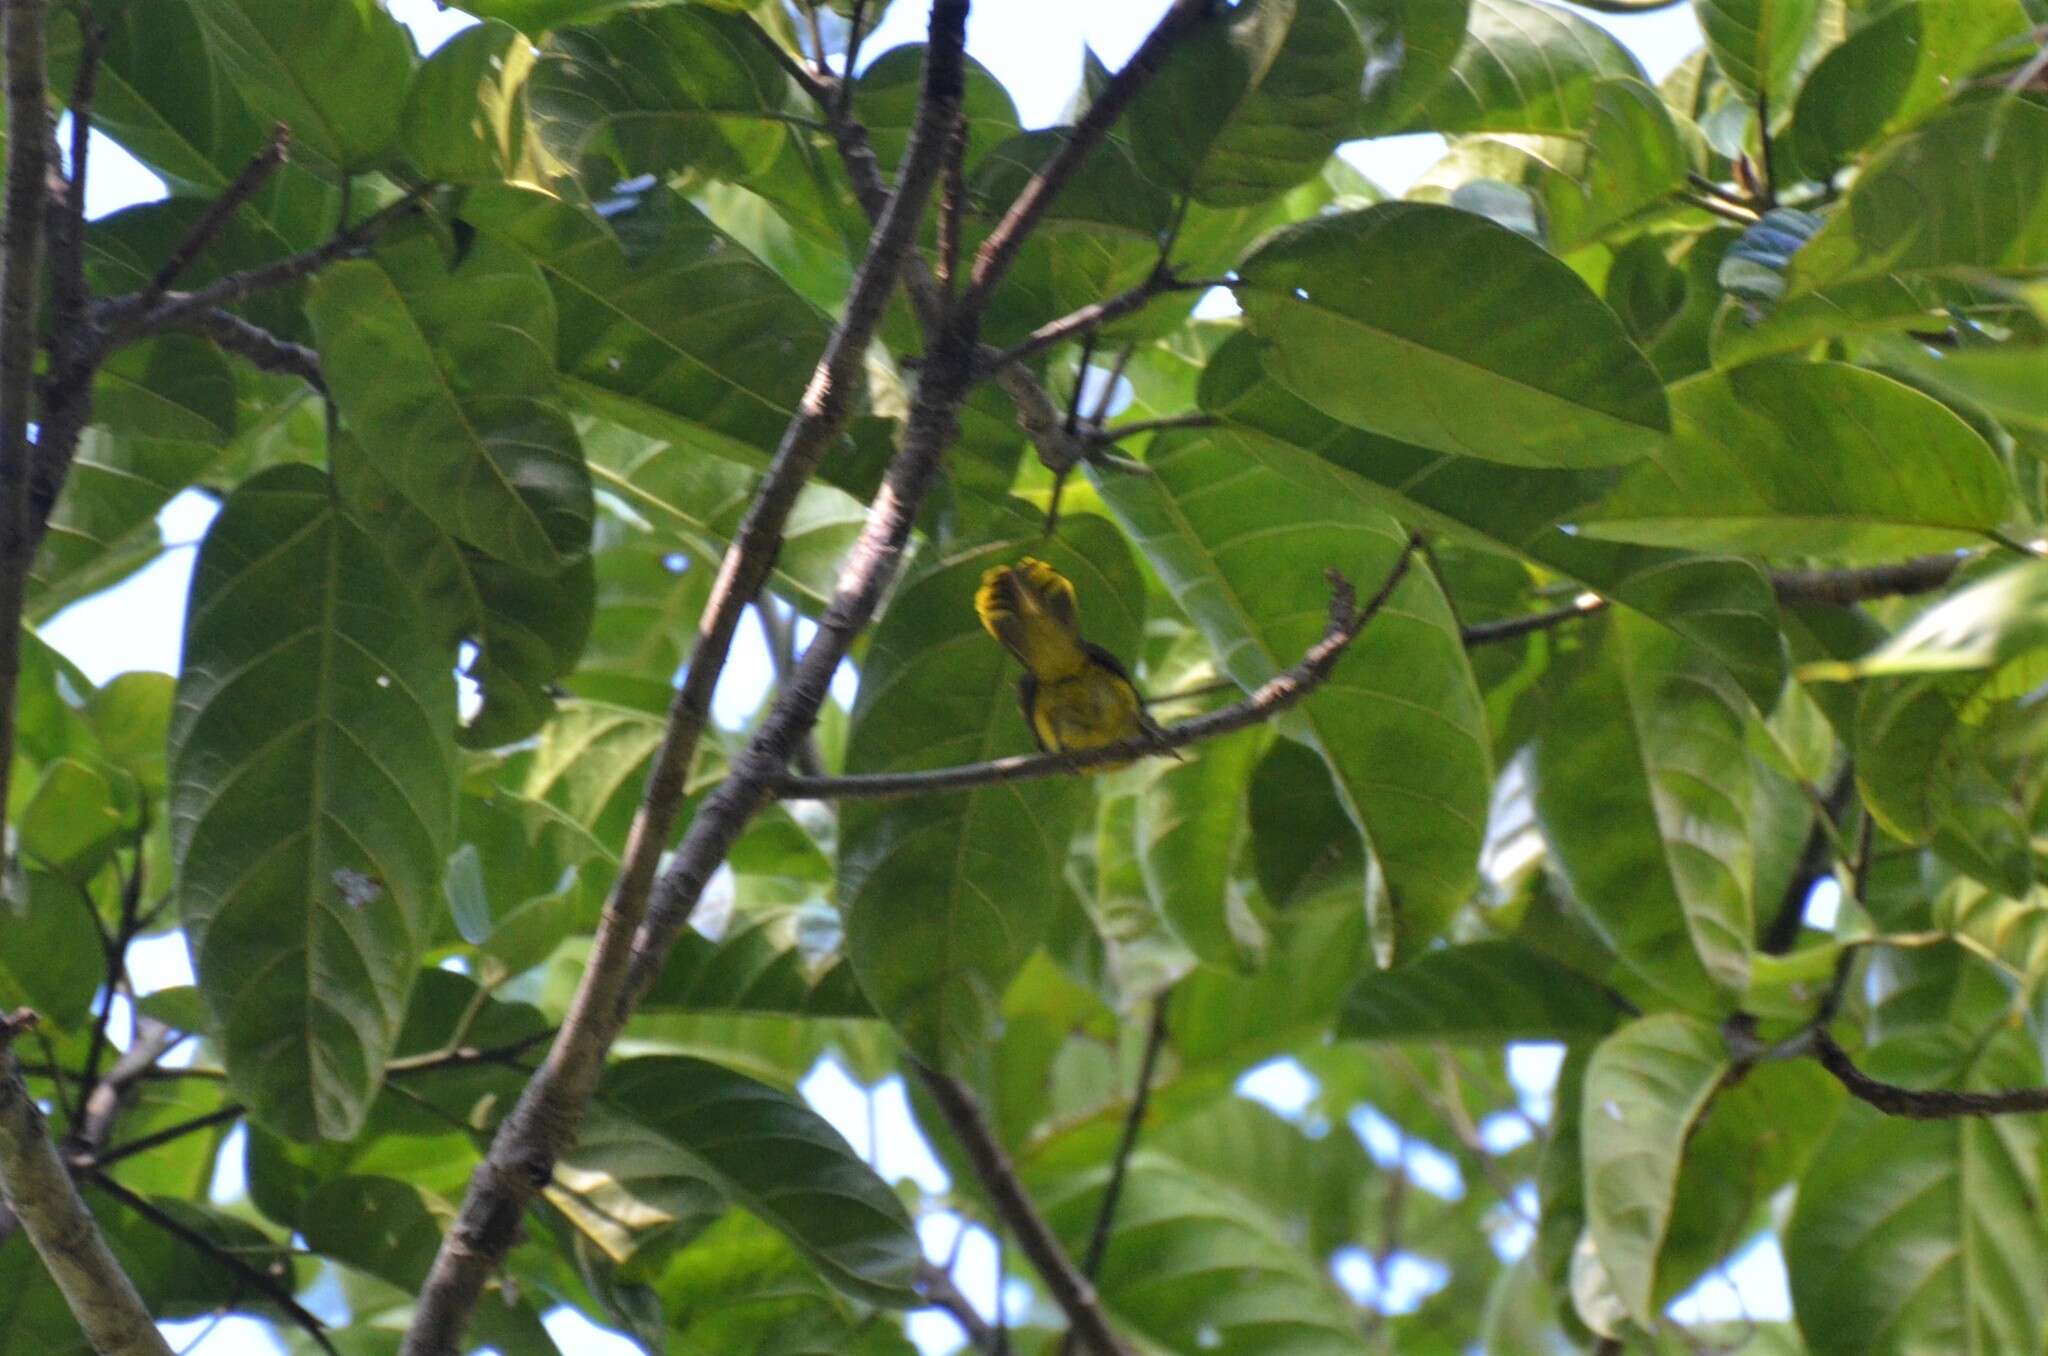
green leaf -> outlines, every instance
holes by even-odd
[[[734,919],[716,940],[688,930],[680,938],[661,976],[642,1003],[643,1010],[758,1012],[829,1018],[860,1018],[874,1015],[844,959],[835,954],[817,958],[811,936],[836,925],[836,920],[806,909],[786,908]]]
[[[451,183],[488,183],[511,178],[536,179],[536,144],[530,144],[526,87],[537,57],[531,42],[519,31],[499,21],[489,20],[459,32],[437,49],[414,74],[405,99],[399,132],[402,148],[415,169],[426,178]]]
[[[1583,138],[1567,141],[1555,172],[1540,176],[1547,240],[1561,254],[1602,237],[1610,228],[1664,201],[1685,182],[1688,160],[1677,129],[1662,100],[1650,86],[1631,77],[1597,81]]]
[[[121,673],[88,696],[86,709],[105,761],[133,777],[151,797],[163,795],[167,781],[165,741],[176,683],[170,675],[152,672]]]
[[[1116,1325],[1128,1327],[1161,1350],[1242,1354],[1281,1351],[1340,1356],[1369,1350],[1355,1329],[1353,1315],[1327,1282],[1320,1266],[1291,1241],[1285,1223],[1229,1184],[1141,1149],[1133,1160],[1118,1202],[1115,1227],[1096,1283]],[[1084,1246],[1097,1211],[1107,1172],[1106,1167],[1041,1198],[1050,1224],[1075,1250]]]
[[[132,825],[132,813],[124,813],[123,800],[133,812],[133,784],[123,794],[100,769],[69,757],[47,764],[27,804],[15,818],[22,850],[48,868],[82,885],[89,882]]]
[[[1220,965],[1238,965],[1261,941],[1241,899],[1233,897],[1232,871],[1245,835],[1247,794],[1252,774],[1271,742],[1270,731],[1257,727],[1202,744],[1199,755],[1164,769],[1138,798],[1135,828],[1144,880],[1153,904],[1178,939],[1201,960]]]
[[[350,1175],[336,1178],[313,1191],[299,1206],[298,1228],[314,1252],[335,1259],[408,1292],[415,1292],[423,1285],[440,1244],[449,1205],[412,1184],[389,1177]]]
[[[1678,1175],[1688,1135],[1730,1068],[1715,1026],[1677,1013],[1642,1018],[1606,1039],[1596,1048],[1586,1074],[1581,1124],[1588,1226],[1601,1261],[1630,1314],[1645,1326],[1655,1326],[1660,1314],[1652,1300],[1659,1256],[1672,1215]]]
[[[1401,130],[1411,132],[1504,132],[1563,134],[1583,130],[1593,112],[1596,84],[1605,79],[1622,78],[1645,79],[1644,73],[1625,47],[1597,25],[1565,9],[1533,0],[1471,0],[1470,26],[1445,78],[1436,83],[1420,110]]]
[[[921,1059],[958,1070],[985,1048],[1003,992],[1042,937],[1052,916],[1056,884],[1089,789],[1079,778],[1060,778],[900,800],[858,801],[842,807],[839,899],[846,922],[846,949],[862,989]],[[1121,538],[1100,518],[1071,518],[1058,538],[1040,541],[1037,521],[1019,514],[997,520],[1009,537],[930,561],[902,584],[869,643],[847,754],[848,772],[901,771],[981,761],[1033,748],[1013,695],[1014,669],[1003,649],[980,629],[971,601],[983,571],[1030,551],[1073,580],[1079,595],[1083,634],[1113,653],[1130,656],[1136,649],[1145,592]]]
[[[925,44],[907,42],[884,52],[862,68],[853,83],[853,114],[867,130],[879,166],[885,175],[894,177],[908,142],[922,86]],[[1013,99],[998,79],[970,55],[963,60],[965,87],[963,110],[968,139],[963,164],[971,168],[988,150],[1024,130]]]
[[[1247,336],[1235,337],[1220,348],[1204,371],[1200,400],[1205,411],[1312,453],[1347,472],[1350,483],[1398,516],[1566,575],[1650,616],[1714,654],[1761,705],[1773,705],[1785,675],[1786,659],[1775,600],[1762,574],[1749,562],[1601,542],[1562,530],[1613,484],[1618,472],[1530,470],[1431,451],[1335,423],[1281,386],[1266,366],[1270,349]]]
[[[1721,309],[1709,339],[1715,367],[1736,367],[1765,358],[1796,353],[1837,337],[1915,330],[1942,331],[1951,323],[1940,281],[1919,275],[1886,275],[1827,287],[1779,302],[1768,314],[1756,314],[1754,308],[1732,304]]]
[[[1752,775],[1744,740],[1744,700],[1721,675],[1674,635],[1623,614],[1601,649],[1559,694],[1537,738],[1536,814],[1581,912],[1616,952],[1623,970],[1613,981],[1641,1002],[1709,1011],[1727,1006],[1711,985],[1739,991],[1745,983],[1753,924],[1753,848],[1749,837]]]
[[[94,422],[83,431],[32,573],[32,585],[44,611],[81,590],[81,585],[104,583],[98,572],[115,563],[128,561],[130,548],[158,549],[155,514],[216,462],[235,427],[236,380],[224,357],[207,345],[186,336],[170,335],[116,351],[101,370],[94,392]]]
[[[1299,660],[1325,629],[1329,595],[1324,570],[1341,569],[1364,599],[1388,576],[1407,534],[1343,477],[1313,456],[1258,434],[1216,428],[1163,435],[1148,448],[1148,474],[1097,476],[1097,488],[1237,684],[1250,692]],[[1439,935],[1473,891],[1492,772],[1483,709],[1452,615],[1434,576],[1420,566],[1412,568],[1383,611],[1348,649],[1330,678],[1284,725],[1316,746],[1329,764],[1346,807],[1386,877],[1385,912],[1375,921],[1406,950]]]
[[[1493,1046],[1516,1041],[1568,1040],[1604,1034],[1613,1027],[1619,1008],[1601,987],[1518,943],[1504,940],[1468,943],[1426,952],[1401,968],[1364,975],[1348,992],[1335,1030],[1340,1039],[1382,1042],[1434,1040]]]
[[[1288,387],[1333,417],[1366,429],[1442,451],[1525,466],[1590,467],[1633,461],[1658,448],[1671,423],[1656,373],[1578,276],[1534,243],[1481,217],[1430,204],[1390,203],[1299,224],[1270,237],[1244,261],[1235,291],[1254,332],[1271,341],[1273,371]],[[1471,289],[1462,280],[1488,278],[1484,290]]]
[[[856,1298],[893,1307],[909,1307],[919,1302],[910,1282],[922,1254],[908,1215],[890,1188],[857,1156],[840,1135],[796,1097],[714,1064],[687,1058],[643,1058],[615,1065],[607,1072],[599,1093],[605,1103],[661,1134],[679,1172],[705,1171],[733,1201],[781,1231],[834,1286]]]
[[[1695,0],[1695,10],[1709,50],[1724,78],[1751,103],[1760,93],[1776,103],[1786,99],[1794,69],[1820,10],[1820,0]]]
[[[1368,60],[1363,84],[1364,104],[1355,134],[1375,137],[1396,131],[1414,119],[1426,99],[1444,77],[1463,44],[1472,0],[1341,0],[1358,24]]]
[[[403,587],[359,530],[337,511],[325,477],[309,467],[284,466],[257,475],[232,496],[208,532],[196,565],[171,746],[173,791],[170,808],[179,911],[234,1085],[265,1122],[296,1137],[348,1138],[359,1126],[397,1032],[447,853],[453,820],[453,685],[445,657],[425,634]]]
[[[2027,669],[2007,667],[2031,661],[2048,643],[2048,565],[2025,561],[1978,580],[1928,608],[1866,656],[1847,663],[1817,663],[1802,669],[1802,677],[1827,680],[1990,671],[1999,689],[2013,696],[2027,689]]]
[[[632,8],[580,28],[559,30],[546,41],[528,90],[539,133],[551,150],[579,172],[598,175],[589,185],[596,194],[618,179],[691,170],[713,178],[745,180],[772,162],[789,132],[769,115],[781,110],[789,79],[753,32],[753,20],[701,5]]]
[[[174,193],[213,194],[224,188],[257,149],[263,132],[214,62],[192,5],[115,4],[95,6],[91,12],[102,33],[92,112],[93,124],[161,176]],[[70,9],[58,9],[50,15],[49,52],[51,88],[73,89],[79,49],[78,27]]]
[[[2013,343],[1930,352],[1924,345],[1905,337],[1869,344],[1869,356],[1902,369],[1918,383],[1958,405],[1980,409],[2010,430],[2048,431],[2048,347]]]
[[[1866,165],[1826,225],[1792,260],[1789,295],[1796,296],[1826,286],[1888,272],[1988,270],[2019,273],[2048,263],[2048,107],[2028,101],[1975,98],[1959,102],[1914,131],[1891,142]]]
[[[1196,31],[1176,47],[1163,70],[1144,87],[1130,108],[1126,128],[1143,171],[1169,188],[1210,206],[1237,206],[1264,201],[1315,175],[1335,148],[1358,107],[1366,57],[1356,23],[1337,0],[1252,0]]]
[[[1726,372],[1705,373],[1671,387],[1674,438],[1580,521],[1590,534],[1658,545],[1798,556],[1818,554],[1875,560],[1972,544],[1995,532],[2013,511],[2009,475],[1985,440],[1938,402],[1884,376],[1838,363],[1762,363]]]
[[[2038,1211],[2040,1135],[2029,1117],[1916,1121],[1887,1116],[1868,1106],[1852,1103],[1813,1160],[1783,1238],[1794,1308],[1813,1356],[1888,1356],[1921,1351],[2041,1352],[2044,1312],[2041,1291],[2030,1281],[2048,1267],[2048,1248]],[[1937,1067],[1967,1087],[2025,1087],[2041,1082],[2041,1064],[2017,1031],[1999,1032],[1979,1053],[1953,1044],[1932,1047],[1925,1040],[1889,1042],[1862,1060],[1875,1077],[1924,1084]]]
[[[588,547],[592,514],[590,485],[574,429],[555,401],[555,311],[538,268],[515,251],[487,237],[475,242],[458,268],[448,269],[433,238],[420,234],[383,245],[372,257],[337,264],[319,277],[309,301],[326,375],[343,416],[378,471],[449,534],[510,565],[544,574],[556,573]]]
[[[81,1031],[89,1020],[92,1001],[107,967],[92,920],[93,902],[79,885],[60,876],[31,868],[9,873],[6,894],[0,897],[0,932],[8,940],[0,952],[0,1001],[10,1012],[20,1007],[32,1008],[46,1021],[61,1030]]]
[[[657,244],[632,261],[601,218],[544,194],[507,186],[479,188],[464,203],[464,220],[531,257],[548,280],[558,314],[557,363],[573,396],[599,413],[651,436],[692,446],[753,466],[765,466],[801,396],[830,329],[820,313],[680,198],[664,200],[671,219]]]
[[[371,0],[310,0],[280,15],[262,0],[228,0],[191,7],[219,71],[257,118],[290,127],[294,152],[308,153],[346,173],[374,169],[394,142],[413,62],[413,46],[405,28]]]

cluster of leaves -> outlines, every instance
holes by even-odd
[[[1432,546],[1321,690],[1283,721],[1110,773],[762,813],[639,1014],[473,1336],[507,1354],[554,1351],[538,1315],[563,1302],[669,1353],[901,1352],[919,1264],[916,1210],[991,1207],[949,1141],[950,1198],[887,1185],[792,1090],[828,1051],[871,1084],[918,1061],[970,1081],[1051,1225],[1080,1256],[1110,1180],[1153,1005],[1170,1001],[1168,1033],[1097,1281],[1111,1322],[1143,1351],[1296,1352],[1739,1348],[1753,1353],[2041,1349],[2048,1234],[2032,1123],[1898,1120],[1855,1102],[1812,1060],[1755,1058],[1827,1018],[1870,1070],[1919,1088],[2039,1085],[2048,888],[2039,883],[2048,566],[2025,558],[2048,501],[2048,105],[2038,84],[2041,0],[1696,0],[1704,48],[1659,85],[1598,25],[1544,0],[1242,0],[1185,43],[1061,194],[992,299],[982,338],[997,346],[1160,275],[1227,277],[1239,314],[1202,321],[1173,289],[1029,363],[1052,391],[1106,390],[1119,417],[1200,420],[1121,441],[1143,472],[1091,465],[1045,536],[1052,481],[993,384],[969,397],[910,571],[858,651],[859,698],[820,723],[812,753],[828,772],[909,772],[1027,751],[1005,656],[973,619],[979,573],[1029,551],[1077,582],[1086,631],[1162,695],[1217,679],[1255,690],[1322,633],[1329,567],[1370,588],[1421,529]],[[193,1036],[196,1064],[136,1077],[92,1203],[155,1313],[266,1312],[317,1272],[339,1278],[351,1352],[392,1351],[449,1215],[575,985],[713,576],[831,328],[870,228],[820,111],[774,54],[845,42],[844,15],[767,3],[477,0],[481,19],[426,57],[374,0],[101,0],[97,124],[163,177],[171,196],[94,221],[85,242],[95,292],[140,290],[281,121],[294,159],[232,212],[180,286],[283,258],[412,190],[421,210],[317,276],[235,302],[241,318],[317,355],[321,389],[179,332],[151,336],[113,357],[29,588],[32,621],[124,578],[161,552],[155,514],[194,486],[221,500],[192,577],[182,674],[91,682],[30,633],[21,682],[0,997],[46,1017],[30,1085],[79,1127],[124,949],[150,931],[181,931],[198,983],[138,1001],[138,1028]],[[867,401],[798,503],[760,614],[778,666],[823,607],[901,426],[921,333],[899,297],[869,363]],[[960,220],[968,255],[1063,134],[1025,129],[1000,82],[970,62]],[[1685,1330],[1668,1302],[1769,1231],[1783,1239],[1798,1323]],[[74,1350],[77,1334],[20,1236],[0,1242],[1,1354]],[[904,153],[922,57],[913,44],[867,62],[847,103],[890,172]],[[1426,130],[1450,149],[1398,203],[1333,156],[1340,143]],[[1444,1285],[1412,1307],[1345,1292],[1331,1260],[1441,1262]],[[1503,1052],[1531,1040],[1569,1049],[1547,1113],[1524,1116]],[[1291,1118],[1230,1095],[1247,1069],[1284,1054],[1312,1078]],[[246,1113],[248,1199],[208,1196],[228,1128]],[[738,735],[714,732],[689,775],[693,796],[719,781]],[[1458,1166],[1448,1193],[1412,1182],[1413,1145]],[[1404,1146],[1378,1162],[1350,1129],[1370,1111]],[[82,47],[74,15],[52,37],[55,88]],[[1059,1316],[1041,1304],[1016,1349],[1052,1350]],[[1840,882],[1834,920],[1801,928],[1810,891]],[[1932,598],[1863,586],[1904,561]]]

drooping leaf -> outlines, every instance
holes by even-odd
[[[1412,132],[1501,132],[1561,134],[1582,130],[1593,112],[1596,84],[1612,78],[1644,79],[1643,71],[1622,44],[1588,19],[1539,0],[1471,0],[1470,22],[1446,76],[1435,84],[1423,106],[1401,130]]]
[[[1567,1040],[1604,1034],[1614,1026],[1620,1009],[1599,986],[1515,942],[1484,941],[1428,951],[1401,968],[1365,975],[1349,990],[1336,1030],[1341,1038],[1366,1041],[1446,1040],[1491,1046],[1513,1041]]]
[[[1656,1323],[1659,1309],[1652,1303],[1658,1257],[1671,1217],[1686,1137],[1729,1069],[1718,1030],[1706,1022],[1675,1013],[1643,1018],[1606,1039],[1595,1050],[1586,1073],[1581,1120],[1588,1227],[1601,1262],[1631,1315],[1647,1326]]]
[[[1820,0],[1696,0],[1695,9],[1710,52],[1725,79],[1751,101],[1760,93],[1780,105],[1789,93],[1789,80],[1820,9]]]
[[[1166,434],[1148,448],[1148,474],[1101,477],[1096,486],[1190,617],[1202,630],[1225,671],[1248,692],[1295,663],[1324,630],[1328,596],[1323,571],[1340,568],[1366,598],[1391,569],[1405,539],[1397,525],[1326,464],[1276,440],[1234,429]],[[1293,720],[1329,762],[1347,812],[1367,841],[1387,881],[1387,912],[1376,921],[1406,949],[1438,935],[1471,892],[1485,819],[1490,756],[1476,684],[1439,586],[1431,575],[1412,568],[1388,604]],[[1304,519],[1291,505],[1316,504],[1315,516]]]
[[[196,566],[176,715],[172,727],[172,843],[178,864],[178,909],[233,1081],[263,1121],[296,1137],[349,1137],[358,1127],[396,1036],[452,832],[454,693],[445,656],[427,635],[400,581],[336,505],[325,477],[308,467],[288,465],[246,481],[214,521]]]
[[[651,436],[695,446],[749,465],[764,466],[799,400],[829,330],[818,311],[679,198],[664,199],[667,224],[647,252],[631,258],[601,218],[543,194],[511,187],[478,189],[464,203],[464,219],[529,256],[547,278],[558,316],[557,363],[572,396],[606,416]]]
[[[1655,450],[1670,427],[1662,386],[1615,319],[1572,271],[1533,243],[1479,216],[1429,204],[1391,203],[1304,223],[1272,236],[1243,263],[1235,290],[1254,332],[1271,342],[1272,369],[1287,386],[1326,413],[1358,427],[1447,452],[1530,467],[1593,467],[1634,461]],[[1464,285],[1476,276],[1490,279],[1484,290]]]
[[[1040,939],[1051,917],[1055,885],[1088,788],[1079,778],[1060,778],[899,800],[855,802],[843,808],[839,887],[849,958],[866,996],[921,1058],[943,1067],[962,1068],[984,1048],[1003,991]],[[1036,522],[1019,514],[1000,520],[1010,534],[928,562],[903,583],[871,638],[846,758],[849,771],[901,771],[985,760],[1033,747],[1013,695],[1014,665],[977,622],[971,600],[984,570],[1030,551],[1075,581],[1084,636],[1115,654],[1134,654],[1144,593],[1123,541],[1099,518],[1076,518],[1054,540],[1038,541]]]
[[[341,263],[322,274],[309,301],[326,375],[345,420],[378,471],[450,535],[509,565],[555,575],[588,549],[592,514],[589,480],[574,430],[555,398],[555,309],[539,270],[519,253],[487,237],[475,242],[459,265],[450,269],[432,238],[422,234],[385,244],[369,258]]]
[[[1337,0],[1254,0],[1199,28],[1176,48],[1163,71],[1145,86],[1131,107],[1126,127],[1143,171],[1169,188],[1210,206],[1230,207],[1263,201],[1313,176],[1335,148],[1358,106],[1365,59],[1357,24]]]
[[[310,0],[281,14],[259,0],[225,0],[191,7],[216,66],[257,117],[290,127],[294,147],[348,173],[373,169],[394,144],[414,57],[407,30],[381,6],[360,0]]]
[[[1674,438],[1580,520],[1588,533],[1657,545],[1789,555],[1823,554],[1858,559],[1885,559],[1966,545],[1996,531],[2013,511],[2009,476],[1988,444],[1960,419],[1931,398],[1880,375],[1838,363],[1761,363],[1726,372],[1706,373],[1671,387]]]

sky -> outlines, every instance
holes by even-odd
[[[977,0],[969,20],[969,51],[1004,83],[1029,127],[1054,122],[1072,98],[1085,43],[1114,68],[1133,50],[1163,9],[1166,0]],[[70,607],[44,627],[42,634],[98,683],[131,669],[177,672],[186,592],[196,549],[216,509],[209,499],[188,491],[168,505],[158,520],[169,551],[117,587]],[[828,1057],[800,1085],[805,1096],[888,1180],[914,1179],[929,1193],[945,1190],[946,1175],[913,1123],[900,1078],[868,1089]],[[1768,1238],[1673,1307],[1674,1317],[1689,1320],[1747,1315],[1762,1319],[1789,1315],[1783,1262]],[[960,1287],[985,1315],[994,1314],[998,1255],[991,1236],[945,1210],[921,1218],[920,1236],[934,1259],[955,1258]],[[1332,1276],[1357,1298],[1398,1311],[1412,1308],[1442,1283],[1441,1266],[1405,1253],[1377,1272],[1362,1250],[1338,1254]],[[1580,10],[1630,46],[1653,79],[1661,78],[1699,44],[1691,7],[1680,4],[1653,13],[1619,16]],[[1399,1166],[1423,1189],[1450,1197],[1463,1190],[1455,1163],[1403,1136],[1387,1119],[1365,1108],[1349,1127],[1383,1166]],[[164,195],[161,183],[117,146],[96,136],[87,191],[88,213],[94,217]],[[1443,150],[1443,139],[1428,134],[1352,144],[1340,152],[1386,191],[1397,195],[1431,166]],[[743,626],[713,707],[718,720],[735,725],[754,710],[771,673],[758,629]],[[244,1356],[281,1351],[264,1326],[246,1319],[163,1325],[173,1346],[191,1356]],[[1292,1060],[1276,1060],[1247,1073],[1238,1092],[1299,1121],[1317,1091],[1310,1075]],[[1544,1121],[1561,1051],[1552,1045],[1511,1048],[1509,1070],[1532,1120]],[[422,51],[429,51],[474,20],[429,0],[385,0],[388,9],[411,28]],[[580,1356],[630,1356],[639,1348],[561,1308],[547,1322],[564,1350]],[[175,935],[142,944],[133,966],[141,991],[192,981],[182,944]],[[894,45],[922,39],[930,0],[896,0],[863,49],[863,65]],[[957,1351],[961,1338],[950,1320],[930,1311],[912,1317],[911,1335],[925,1353]],[[213,1194],[223,1202],[244,1194],[239,1130],[225,1147]],[[338,1289],[316,1287],[310,1308],[336,1321],[343,1319]],[[1503,1116],[1482,1129],[1491,1137],[1528,1133],[1520,1117]],[[1527,1246],[1506,1233],[1496,1246]],[[1008,1308],[1022,1298],[1012,1287]]]

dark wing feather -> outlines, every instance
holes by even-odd
[[[1018,703],[1025,724],[1036,746],[1043,752],[1050,752],[1039,733],[1035,718],[1035,708],[1038,685],[1037,679],[1027,671],[1017,682]]]

